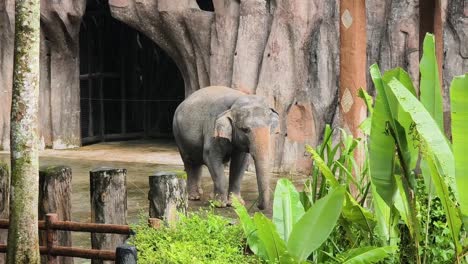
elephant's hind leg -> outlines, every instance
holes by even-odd
[[[201,178],[202,166],[200,165],[190,165],[186,164],[185,169],[187,173],[188,197],[189,200],[200,200],[203,192],[201,186]]]

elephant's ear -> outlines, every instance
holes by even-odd
[[[277,112],[272,108],[270,108],[272,112],[271,113],[271,126],[270,130],[272,134],[278,134],[280,133],[279,122],[279,116],[278,112]]]
[[[230,142],[232,139],[232,119],[231,112],[232,111],[228,110],[219,115],[216,120],[214,130],[214,137],[217,138],[225,138],[229,140]]]

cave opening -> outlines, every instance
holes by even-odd
[[[215,11],[214,7],[213,0],[197,0],[197,4],[199,5],[200,9],[206,11],[210,12],[214,12]]]
[[[104,141],[149,138],[161,138],[172,137],[172,120],[176,108],[185,97],[184,82],[181,74],[174,62],[167,54],[152,41],[144,35],[112,17],[107,1],[89,0],[87,6],[80,32],[80,94],[81,116],[81,136],[83,145]]]

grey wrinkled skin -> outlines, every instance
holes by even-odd
[[[269,107],[265,99],[261,96],[251,95],[226,87],[213,86],[201,89],[195,92],[179,105],[174,116],[173,128],[174,136],[187,172],[188,182],[189,199],[194,200],[200,199],[201,193],[200,182],[201,166],[205,164],[208,168],[214,183],[214,195],[217,206],[222,207],[231,204],[231,196],[236,196],[240,198],[240,184],[246,168],[249,154],[253,157],[255,164],[259,194],[258,208],[263,209],[269,207],[270,194],[269,183],[271,177],[269,172],[270,150],[270,134],[277,132],[279,116],[277,112]],[[230,161],[229,180],[228,190],[226,190],[226,178],[224,174],[224,164]]]

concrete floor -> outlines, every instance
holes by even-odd
[[[136,223],[140,214],[147,215],[148,207],[147,193],[149,189],[148,184],[148,176],[160,171],[166,171],[183,170],[183,165],[174,142],[169,140],[159,141],[134,140],[136,141],[112,142],[101,143],[87,146],[72,150],[45,150],[40,152],[40,164],[49,166],[54,165],[65,165],[71,167],[73,172],[72,185],[72,221],[90,222],[90,216],[89,171],[94,168],[103,166],[127,169],[128,213],[127,223]],[[255,174],[247,171],[242,184],[242,195],[248,208],[252,205],[257,197],[257,191]],[[203,171],[202,182],[204,193],[201,201],[189,202],[190,210],[197,210],[201,207],[207,208],[209,204],[208,200],[214,186],[206,167]],[[89,234],[83,233],[73,233],[74,246],[90,247],[90,241]],[[233,210],[229,208],[215,209],[220,214],[230,217],[235,217]],[[305,177],[297,175],[282,175],[292,179],[297,185],[301,185]],[[0,152],[0,161],[9,162],[9,152]],[[271,183],[275,183],[279,176],[275,175]],[[75,263],[88,263],[77,259]],[[256,211],[255,205],[251,211]]]

